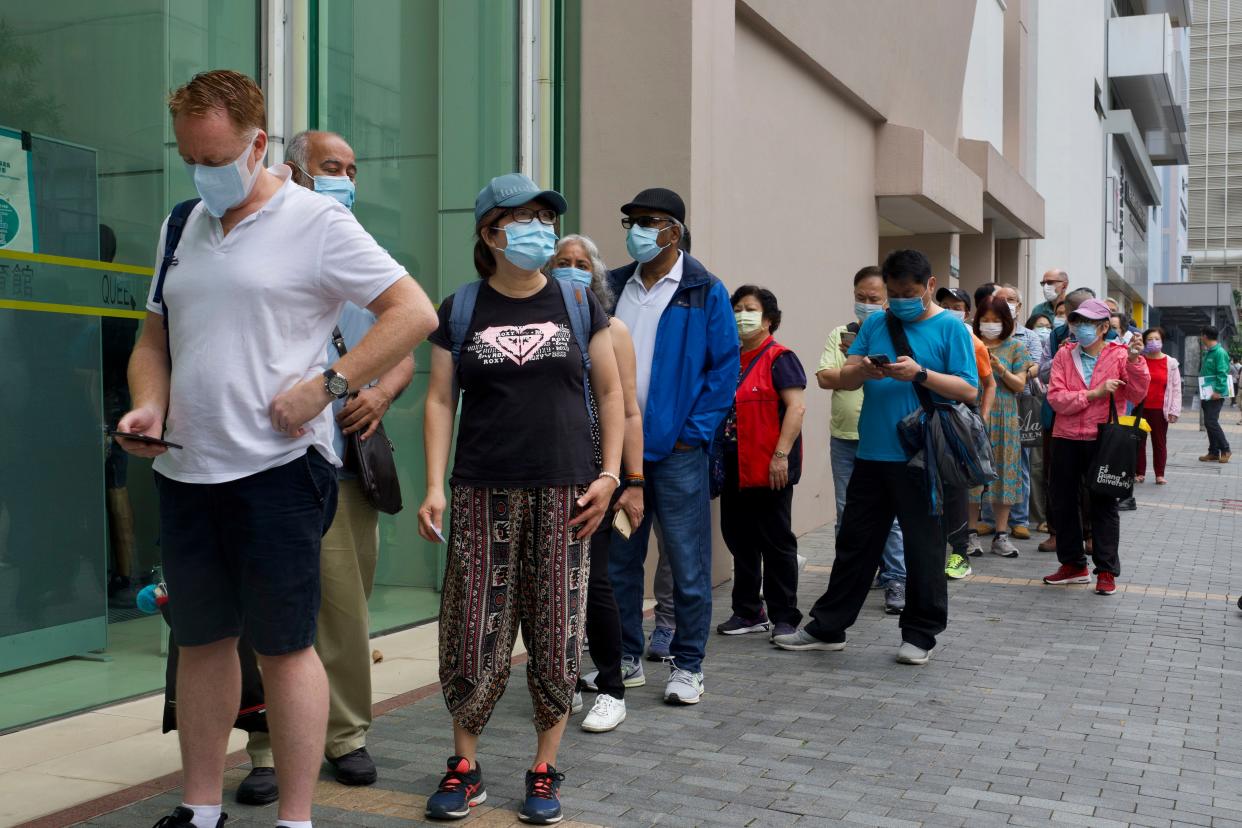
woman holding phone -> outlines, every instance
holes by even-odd
[[[624,417],[622,391],[606,313],[589,290],[562,286],[540,270],[556,250],[558,220],[568,207],[563,197],[516,173],[494,178],[476,197],[474,263],[481,282],[464,286],[440,305],[440,326],[429,339],[433,346],[424,428],[427,494],[419,512],[420,535],[434,543],[441,535],[446,504],[444,483],[459,388],[463,399],[452,479],[452,516],[440,617],[440,680],[453,723],[454,753],[437,791],[427,800],[427,817],[458,820],[486,798],[477,751],[480,736],[508,682],[512,650],[520,626],[530,656],[526,669],[538,738],[519,818],[535,825],[560,821],[559,784],[564,777],[554,765],[576,688],[581,661],[591,535],[597,530],[620,483]],[[602,468],[596,462],[592,442],[592,414],[585,399],[589,387],[598,410]],[[578,343],[589,336],[588,355]]]

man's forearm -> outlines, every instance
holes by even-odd
[[[158,412],[162,415],[167,412],[170,384],[170,368],[168,355],[166,351],[154,348],[140,341],[133,349],[128,368],[128,383],[134,408],[149,408]]]
[[[956,376],[928,370],[928,377],[924,384],[926,388],[948,399],[964,402],[973,402],[977,394],[977,390],[966,380]]]
[[[413,308],[399,306],[386,309],[377,319],[376,323],[360,342],[333,365],[333,369],[349,380],[351,388],[360,388],[376,377],[383,377],[396,369],[403,358],[411,358],[410,373],[412,378],[412,349],[430,333],[426,324],[420,324],[420,314]],[[385,385],[385,389],[390,390],[391,386]]]

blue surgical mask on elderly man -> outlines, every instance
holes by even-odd
[[[337,200],[348,209],[353,210],[356,195],[355,184],[348,176],[336,176],[316,175],[314,179],[314,190]]]
[[[516,222],[509,224],[502,228],[506,235],[507,245],[502,252],[506,259],[516,266],[525,270],[538,270],[555,254],[558,238],[554,229],[540,221],[535,220],[526,223]]]
[[[574,267],[560,267],[552,270],[550,275],[559,280],[582,285],[589,288],[592,284],[593,276],[591,272]]]
[[[855,302],[854,307],[854,311],[857,319],[861,322],[873,314],[884,310],[884,306],[880,304],[876,304],[860,302]]]
[[[639,263],[646,263],[654,259],[667,245],[660,246],[657,241],[660,230],[656,228],[644,228],[634,224],[628,231],[626,244],[628,253]]]

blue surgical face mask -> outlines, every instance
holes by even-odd
[[[1095,325],[1091,323],[1080,323],[1074,325],[1074,334],[1076,339],[1081,346],[1085,348],[1091,347],[1098,340],[1099,336]]]
[[[568,282],[582,285],[589,288],[592,284],[593,278],[593,274],[588,271],[573,267],[560,267],[552,270],[551,275],[556,279]]]
[[[644,228],[634,224],[628,231],[626,246],[629,253],[635,260],[641,263],[647,263],[656,257],[667,245],[662,246],[657,243],[657,238],[661,229],[653,228]]]
[[[1058,328],[1062,328],[1066,327],[1068,323],[1066,318],[1062,317],[1055,317],[1053,322],[1054,327]]]
[[[348,209],[352,210],[355,202],[355,184],[348,176],[324,176],[314,176],[314,190],[337,200]]]
[[[897,298],[889,297],[888,307],[899,320],[910,322],[918,320],[926,310],[924,303],[926,292],[922,296],[911,298]]]
[[[527,223],[514,222],[502,228],[506,235],[507,245],[502,252],[506,259],[519,268],[531,271],[539,269],[555,254],[558,238],[553,228],[535,219]]]
[[[875,304],[860,302],[855,302],[854,307],[854,311],[857,319],[861,322],[874,313],[883,312],[884,306],[880,304]]]
[[[1040,327],[1035,329],[1036,334],[1039,336],[1041,340],[1046,341],[1050,339],[1052,329],[1048,327]]]
[[[253,148],[257,131],[247,144],[246,148],[234,162],[218,167],[186,163],[185,167],[192,180],[205,208],[211,216],[218,218],[247,198],[257,180],[262,168],[261,160],[256,162],[252,170],[247,163]]]

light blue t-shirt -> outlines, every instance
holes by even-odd
[[[1090,388],[1094,369],[1097,363],[1097,357],[1090,354],[1080,347],[1079,352],[1085,383],[1088,388]]]
[[[347,301],[337,324],[340,329],[347,350],[351,350],[360,342],[375,323],[376,317],[372,312]],[[343,462],[345,458],[345,438],[336,420],[337,416],[345,406],[346,400],[336,400],[332,403],[333,415],[333,444],[336,454]],[[327,359],[324,366],[325,370],[337,362],[340,357],[333,343],[329,340],[326,353]],[[338,471],[338,479],[350,479],[355,476],[341,467]]]
[[[863,402],[859,424],[858,458],[872,461],[905,462],[908,458],[897,434],[897,424],[920,405],[913,383],[884,378],[863,383]],[[978,380],[973,344],[969,330],[958,320],[945,311],[920,321],[903,324],[915,361],[927,370],[963,378],[977,388]],[[886,325],[886,313],[874,313],[865,320],[848,353],[860,356],[884,354],[895,362],[897,355]],[[932,398],[944,400],[934,393]]]

